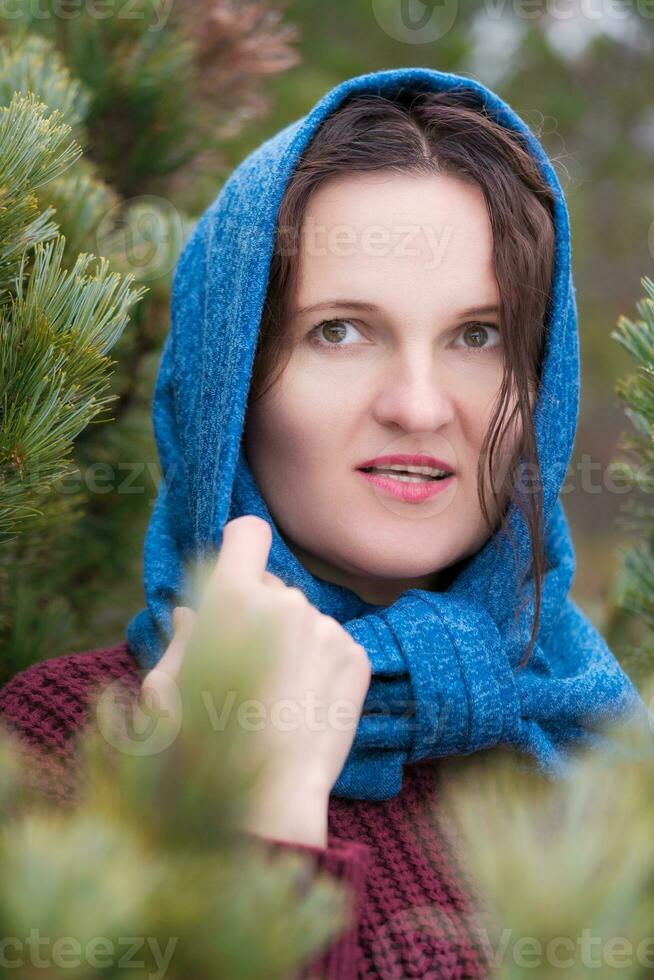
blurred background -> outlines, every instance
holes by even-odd
[[[304,113],[332,86],[355,74],[401,66],[424,66],[476,77],[508,102],[540,138],[556,168],[569,204],[581,343],[582,383],[578,433],[563,499],[576,547],[577,569],[572,595],[600,629],[612,630],[620,617],[614,599],[622,552],[643,537],[623,509],[636,492],[612,479],[610,464],[624,454],[620,437],[631,428],[615,383],[634,369],[634,360],[610,335],[621,313],[633,318],[654,258],[654,9],[635,3],[529,3],[469,0],[403,3],[392,0],[349,0],[243,3],[176,1],[168,7],[142,1],[134,7],[143,17],[102,19],[87,12],[68,19],[35,17],[27,2],[3,22],[5,70],[24,29],[45,39],[80,88],[72,123],[101,202],[80,233],[80,214],[61,206],[56,218],[77,247],[114,258],[114,267],[131,272],[149,289],[111,354],[116,363],[110,386],[116,400],[76,440],[77,485],[69,475],[66,511],[56,530],[24,536],[15,550],[12,579],[5,578],[3,636],[7,671],[42,657],[122,642],[128,620],[143,607],[142,545],[160,477],[150,421],[150,404],[161,345],[167,329],[170,275],[185,235],[245,154]]]

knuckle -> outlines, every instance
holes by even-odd
[[[303,591],[297,587],[293,586],[287,588],[286,594],[290,602],[299,606],[303,606],[308,604],[308,601]]]
[[[319,613],[315,621],[314,627],[317,633],[326,640],[330,638],[334,632],[334,623],[331,617],[325,614]]]

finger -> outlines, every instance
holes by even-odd
[[[183,606],[175,606],[172,612],[173,633],[178,633],[187,634],[193,626],[195,618],[195,612],[192,608]]]
[[[162,678],[162,674],[176,679],[179,673],[195,618],[195,612],[187,607],[175,607],[172,614],[174,629],[174,634],[166,650],[156,665],[145,677],[141,689],[153,687],[158,690],[162,682],[166,683],[166,677]]]
[[[272,541],[272,532],[268,522],[254,515],[244,515],[228,522],[223,529],[221,546],[214,570],[217,576],[228,575],[230,579],[250,580],[255,579],[260,582],[266,567]]]

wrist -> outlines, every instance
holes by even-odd
[[[327,847],[327,833],[329,794],[322,789],[312,786],[306,777],[299,776],[293,779],[279,779],[274,782],[263,781],[254,789],[244,829],[258,835],[292,843],[305,844],[318,847]]]

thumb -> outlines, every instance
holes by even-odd
[[[161,697],[172,681],[177,679],[184,657],[195,617],[194,611],[186,607],[174,607],[172,615],[174,632],[168,646],[155,666],[146,674],[141,686],[141,697],[151,696]]]
[[[183,640],[187,639],[193,627],[195,620],[195,613],[193,609],[183,606],[177,606],[173,609],[172,616],[174,635],[181,634]]]

